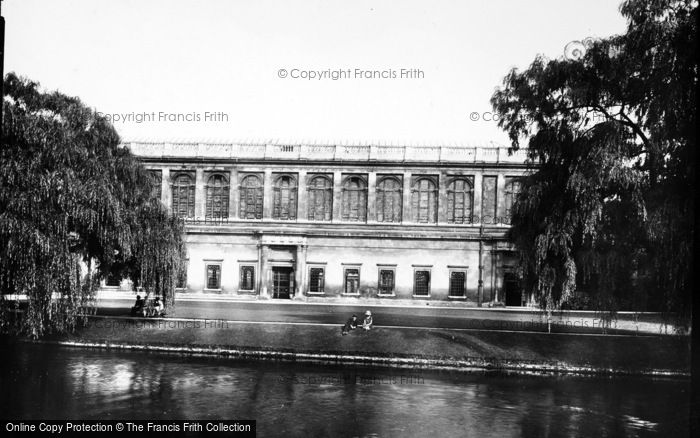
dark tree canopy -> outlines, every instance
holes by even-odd
[[[594,42],[579,60],[537,58],[526,71],[511,70],[491,99],[495,110],[502,116],[498,124],[508,133],[515,150],[526,140],[530,158],[538,164],[524,180],[514,211],[511,235],[520,252],[523,278],[527,290],[534,293],[543,309],[553,310],[582,297],[598,310],[658,310],[688,316],[690,311],[694,225],[694,197],[698,70],[697,55],[697,1],[627,0],[619,8],[628,23],[626,34]]]
[[[57,92],[47,93],[40,91],[38,84],[9,73],[5,79],[4,119],[0,157],[0,301],[3,312],[1,321],[5,330],[15,330],[37,337],[49,332],[72,330],[92,303],[96,284],[110,272],[116,271],[153,293],[163,296],[168,306],[172,303],[175,281],[185,259],[181,223],[169,215],[159,201],[151,196],[151,178],[148,172],[128,150],[119,146],[119,137],[109,122],[95,114],[78,99]],[[8,296],[27,295],[27,311],[9,327]]]

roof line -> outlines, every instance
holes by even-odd
[[[234,139],[212,138],[159,138],[135,137],[133,138],[123,138],[120,143],[173,144],[208,144],[269,145],[310,146],[339,146],[362,147],[374,146],[379,147],[433,147],[480,148],[507,148],[511,146],[491,141],[468,142],[449,140],[451,141],[436,141],[424,142],[387,140],[383,139],[377,140],[348,140],[322,141],[305,139],[299,140],[272,138],[254,138]]]

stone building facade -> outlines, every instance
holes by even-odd
[[[266,144],[234,144],[129,142],[124,145],[141,158],[158,182],[160,200],[187,223],[188,270],[179,292],[224,294],[238,297],[346,302],[370,299],[410,301],[423,304],[430,300],[454,301],[477,305],[526,305],[518,284],[512,248],[506,239],[511,206],[519,186],[519,178],[528,171],[523,150],[511,155],[506,148],[486,147]]]

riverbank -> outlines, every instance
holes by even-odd
[[[690,338],[686,336],[632,336],[556,333],[540,333],[499,330],[453,329],[436,329],[409,327],[376,327],[368,332],[356,330],[347,336],[341,336],[340,325],[324,324],[251,322],[197,319],[141,319],[113,317],[92,317],[87,326],[69,335],[53,336],[40,341],[73,346],[180,353],[247,359],[258,359],[436,369],[441,368],[465,369],[474,368],[497,370],[615,375],[690,376]]]

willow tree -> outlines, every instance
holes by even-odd
[[[168,215],[158,201],[151,196],[150,175],[120,142],[117,133],[108,121],[99,117],[77,99],[57,92],[43,93],[37,83],[9,74],[5,77],[4,120],[0,153],[0,301],[2,311],[2,325],[5,330],[15,330],[37,337],[50,332],[71,330],[84,319],[92,304],[97,284],[119,260],[129,266],[145,266],[142,270],[127,269],[126,274],[172,302],[173,285],[183,261],[182,225]],[[15,309],[18,296],[26,296],[27,304],[21,313]]]
[[[508,133],[514,149],[527,144],[530,160],[538,162],[532,173],[522,181],[522,190],[515,204],[511,237],[519,248],[524,284],[546,310],[558,309],[577,296],[584,296],[596,310],[660,310],[688,316],[690,311],[692,251],[694,235],[694,196],[698,67],[695,51],[697,47],[697,1],[631,0],[623,2],[619,9],[628,22],[626,34],[593,42],[581,58],[549,60],[539,56],[526,71],[512,70],[492,98],[493,107],[502,117],[498,124]]]

